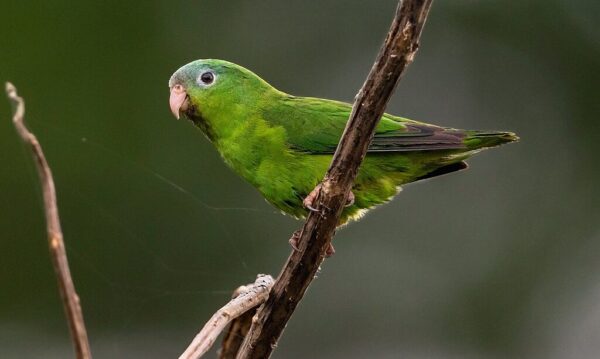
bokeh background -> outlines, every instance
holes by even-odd
[[[421,49],[388,107],[390,113],[458,128],[513,130],[521,136],[522,142],[486,152],[471,160],[471,170],[408,186],[397,199],[338,233],[335,256],[328,260],[285,331],[274,358],[597,358],[600,354],[600,100],[600,4],[596,1],[549,0],[511,1],[436,0],[424,31]],[[180,354],[196,332],[238,285],[253,281],[257,273],[277,274],[290,250],[287,239],[302,223],[276,213],[254,189],[225,166],[213,148],[191,124],[174,120],[168,109],[167,79],[179,66],[198,58],[223,58],[249,67],[277,87],[290,93],[351,101],[368,73],[395,10],[396,0],[251,1],[2,1],[0,15],[0,79],[13,81],[27,101],[27,121],[43,145],[55,175],[64,230],[74,276],[82,301],[95,358],[172,358]],[[11,126],[9,103],[0,99],[0,358],[66,358],[72,353],[48,255],[39,187],[32,160]]]

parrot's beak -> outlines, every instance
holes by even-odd
[[[171,87],[170,92],[170,96],[169,103],[171,111],[176,118],[180,120],[180,111],[186,111],[188,107],[188,96],[183,85],[178,84]]]

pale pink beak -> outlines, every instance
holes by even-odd
[[[188,106],[187,99],[187,94],[184,87],[178,83],[170,89],[170,96],[169,103],[171,111],[178,120],[180,117],[180,111],[186,111]]]

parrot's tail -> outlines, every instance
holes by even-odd
[[[412,182],[439,176],[466,169],[468,166],[465,160],[472,155],[484,149],[493,147],[520,140],[517,135],[511,132],[502,132],[482,131],[470,130],[462,132],[465,136],[463,142],[467,148],[450,155],[446,155],[441,158],[437,157],[434,161],[424,168],[425,174],[410,180],[405,183]]]
[[[479,131],[467,131],[467,136],[464,140],[465,144],[469,150],[474,150],[493,147],[512,142],[518,141],[519,137],[515,133],[509,132],[501,132]]]

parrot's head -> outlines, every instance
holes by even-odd
[[[185,65],[176,71],[169,80],[170,96],[169,102],[171,111],[178,120],[182,115],[203,128],[206,132],[212,128],[224,125],[225,119],[230,118],[229,114],[255,108],[258,101],[268,93],[274,93],[278,91],[252,72],[236,64],[221,60],[211,59],[195,60]]]

